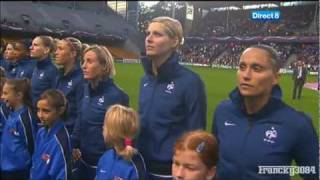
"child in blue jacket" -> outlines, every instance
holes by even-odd
[[[38,117],[44,126],[38,131],[36,139],[35,151],[32,160],[32,166],[30,174],[30,179],[35,180],[53,179],[58,180],[63,180],[70,179],[71,173],[71,145],[69,140],[69,136],[68,132],[61,119],[64,115],[66,111],[66,104],[67,102],[65,97],[61,91],[52,89],[48,89],[41,96],[37,104],[38,111],[37,112]]]
[[[137,135],[140,125],[137,112],[131,108],[127,107],[117,104],[110,107],[107,112],[105,118],[103,128],[103,134],[105,142],[111,146],[112,148],[106,151],[100,159],[98,165],[96,175],[96,180],[116,179],[135,180],[144,180],[148,177],[145,166],[144,161],[140,153],[133,146],[132,139]]]
[[[30,85],[29,80],[25,79],[7,79],[3,87],[2,98],[6,104],[11,110],[8,116],[3,129],[1,143],[1,179],[28,179],[29,175],[29,170],[31,166],[31,159],[34,149],[34,141],[36,133],[37,128],[35,119],[32,115],[32,100],[30,94]]]
[[[2,93],[2,89],[4,85],[5,81],[5,69],[2,67],[0,67],[0,163],[1,161],[1,146],[2,144],[1,139],[4,126],[9,113],[9,109],[6,105],[2,98],[1,99]],[[1,162],[0,164],[0,172],[1,170]]]

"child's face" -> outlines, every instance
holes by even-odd
[[[1,99],[5,102],[7,106],[12,106],[10,107],[16,108],[21,100],[21,96],[20,98],[16,92],[15,92],[11,86],[6,83],[5,83],[3,87],[2,96],[1,94]]]
[[[40,120],[43,125],[48,126],[50,127],[59,117],[59,113],[56,108],[52,107],[49,103],[47,99],[40,99],[37,103],[37,114]]]
[[[183,150],[181,151],[177,150],[174,155],[173,159],[172,168],[172,173],[173,177],[177,180],[207,180],[212,179],[215,173],[215,169],[209,170],[206,166],[202,161],[197,153],[197,152],[189,150]]]

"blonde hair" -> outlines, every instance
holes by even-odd
[[[98,60],[101,65],[105,65],[106,69],[106,70],[102,76],[105,78],[115,76],[116,72],[114,64],[114,60],[113,57],[108,49],[105,47],[103,46],[94,45],[90,46],[84,50],[83,55],[89,51],[93,51],[96,55]]]
[[[82,44],[80,40],[76,38],[72,37],[68,37],[60,40],[67,42],[67,44],[69,47],[71,51],[75,51],[76,53],[76,60],[77,60],[81,57],[82,51]]]
[[[165,31],[167,35],[171,38],[178,38],[179,43],[177,44],[176,48],[180,47],[183,44],[184,40],[183,35],[183,31],[181,23],[176,19],[170,17],[162,16],[161,17],[157,17],[153,19],[152,19],[150,23],[157,22],[161,24],[165,27]]]
[[[130,160],[137,152],[136,148],[133,148],[132,145],[125,144],[125,140],[130,139],[130,141],[135,138],[138,133],[140,127],[140,123],[138,113],[134,109],[117,104],[110,107],[106,113],[103,128],[103,132],[104,140],[114,147],[118,155],[122,157],[127,160]]]
[[[39,38],[41,41],[43,45],[44,46],[48,48],[49,48],[49,54],[50,54],[55,51],[55,42],[54,40],[51,36],[41,35],[36,37],[33,39]]]

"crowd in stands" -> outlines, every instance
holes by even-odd
[[[311,31],[307,30],[313,21],[318,19],[319,13],[313,5],[308,5],[304,6],[290,7],[285,7],[279,8],[281,13],[281,17],[279,21],[269,22],[263,22],[255,21],[251,19],[251,10],[247,10],[237,11],[233,10],[220,12],[215,11],[213,12],[209,12],[199,23],[199,25],[194,28],[192,36],[210,37],[215,36],[223,37],[224,36],[288,36],[297,35],[314,36],[318,35],[319,30],[317,26],[310,30]]]
[[[182,55],[181,61],[188,63],[196,63],[210,65],[222,65],[231,67],[236,68],[238,64],[241,52],[252,44],[246,43],[206,43],[201,43],[191,44],[187,43],[181,48],[180,52]],[[288,62],[290,56],[295,54],[296,56],[293,61],[297,60],[301,60],[308,64],[309,70],[314,71],[318,71],[319,57],[319,45],[314,43],[310,44],[298,43],[267,43],[276,49],[279,53],[280,58],[282,62],[280,64],[285,68],[292,68],[292,61]],[[186,61],[183,59],[187,59]]]

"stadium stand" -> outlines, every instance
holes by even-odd
[[[293,63],[297,60],[305,61],[308,65],[310,71],[318,72],[319,58],[319,26],[318,28],[319,10],[318,5],[313,2],[293,6],[279,7],[277,8],[282,14],[280,21],[263,23],[252,20],[250,16],[251,11],[257,9],[244,10],[232,10],[210,11],[202,17],[201,12],[199,19],[195,20],[193,28],[190,33],[180,51],[180,53],[189,61],[184,63],[202,64],[202,65],[218,67],[236,68],[238,64],[240,53],[247,47],[253,44],[261,43],[268,44],[274,47],[280,53],[282,67],[288,69],[292,68]],[[203,4],[197,7],[208,9],[222,7],[228,3],[211,2],[213,3],[205,2],[201,3],[196,2],[193,4]],[[230,2],[229,5],[241,7],[246,3],[238,2]],[[263,8],[263,10],[275,10],[275,8]],[[259,2],[258,4],[263,3],[269,2]],[[250,4],[254,2],[247,2]],[[281,4],[276,2],[275,4]]]
[[[59,38],[68,36],[72,36],[80,39],[85,42],[94,43],[105,45],[112,44],[120,49],[122,47],[127,48],[123,45],[128,41],[139,49],[143,48],[142,44],[143,38],[136,29],[127,23],[124,18],[118,15],[102,1],[79,1],[63,1],[59,2],[49,1],[27,1],[15,2],[3,1],[1,4],[1,31],[8,34],[15,32],[31,32],[33,37],[40,34],[47,34]],[[140,50],[135,52],[130,52],[137,55],[140,54]],[[131,50],[123,50],[127,52]]]

